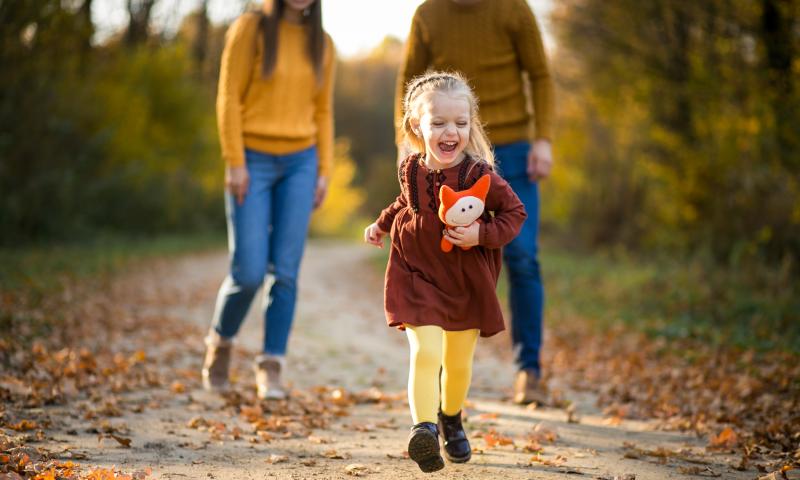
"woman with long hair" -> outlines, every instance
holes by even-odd
[[[274,281],[269,284],[264,309],[264,338],[262,351],[253,364],[259,398],[286,398],[280,375],[284,371],[286,349],[295,309],[298,273],[312,210],[321,204],[325,196],[333,157],[333,123],[332,100],[335,54],[332,40],[322,29],[321,0],[266,0],[263,11],[245,13],[229,27],[222,57],[217,100],[217,117],[223,158],[225,162],[226,208],[230,257],[230,271],[219,291],[211,329],[206,339],[207,350],[202,372],[205,388],[218,391],[227,387],[232,341],[247,313],[256,293],[270,273]]]

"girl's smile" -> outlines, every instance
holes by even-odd
[[[438,92],[431,95],[430,101],[423,104],[418,126],[419,132],[423,138],[426,150],[426,162],[430,168],[441,169],[458,165],[464,158],[464,150],[469,140],[470,124],[470,105],[467,99],[460,96],[454,96]]]

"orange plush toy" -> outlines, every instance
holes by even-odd
[[[482,215],[485,205],[485,199],[491,183],[491,177],[487,174],[478,179],[473,186],[468,189],[458,192],[444,184],[441,188],[439,194],[440,200],[439,217],[445,224],[447,231],[457,227],[465,227],[470,225]],[[450,252],[453,248],[453,244],[443,236],[441,243],[441,251]],[[465,251],[472,247],[460,247]]]

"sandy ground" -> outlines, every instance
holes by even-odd
[[[123,289],[132,283],[141,286],[118,307],[127,313],[144,317],[154,315],[185,334],[179,347],[152,328],[128,333],[143,338],[153,352],[173,346],[170,355],[175,383],[121,395],[115,400],[126,408],[108,422],[131,442],[129,449],[100,434],[79,404],[47,407],[47,414],[59,419],[43,446],[89,466],[114,467],[126,472],[149,471],[149,478],[244,479],[281,478],[349,478],[356,475],[377,479],[421,478],[425,476],[404,454],[410,419],[404,397],[408,356],[404,333],[386,327],[382,309],[382,277],[370,263],[374,248],[356,244],[316,241],[309,244],[302,268],[296,321],[289,347],[287,377],[297,398],[324,385],[326,391],[362,392],[371,389],[382,400],[348,406],[347,415],[335,416],[324,426],[287,439],[259,436],[227,399],[201,391],[198,381],[203,349],[202,336],[208,327],[218,286],[226,272],[227,256],[223,251],[189,256],[145,266],[119,278],[114,288]],[[737,479],[754,478],[754,474],[731,469],[732,457],[705,454],[706,441],[683,433],[656,431],[654,422],[607,419],[599,412],[590,393],[563,392],[575,405],[574,413],[549,408],[527,409],[508,402],[513,372],[507,336],[501,335],[479,343],[468,407],[468,427],[476,453],[469,464],[450,465],[430,477],[443,478],[541,479],[560,478],[653,479],[711,477]],[[263,341],[260,301],[254,305],[238,337],[234,381],[240,396],[253,399],[251,361]],[[514,443],[490,447],[482,434],[488,432]],[[524,448],[530,436],[539,440],[543,450],[538,457]],[[641,454],[661,448],[682,454],[668,457]],[[222,426],[216,432],[202,421]]]

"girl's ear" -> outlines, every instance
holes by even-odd
[[[412,119],[410,123],[412,131],[416,136],[420,137],[422,136],[420,130],[420,125],[418,120]]]

